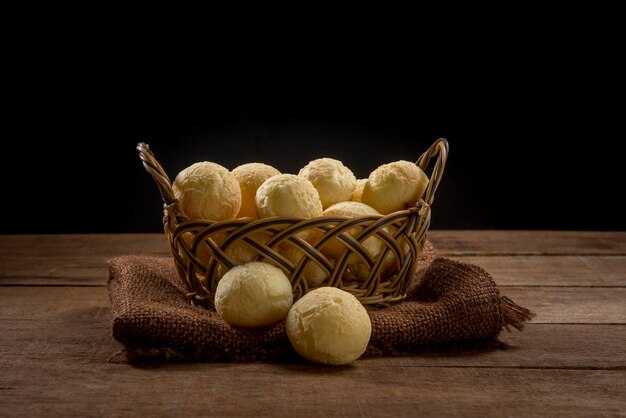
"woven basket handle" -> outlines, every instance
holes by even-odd
[[[138,144],[136,148],[139,152],[139,155],[144,167],[156,182],[163,200],[166,205],[170,205],[176,201],[171,185],[171,181],[160,164],[156,159],[149,147],[149,145],[142,142]]]
[[[424,195],[423,199],[429,206],[432,205],[436,191],[440,183],[445,167],[449,148],[447,140],[443,138],[438,138],[431,146],[416,162],[416,163],[422,170],[428,174],[426,171],[431,161],[435,156],[437,157],[432,172],[429,177],[430,180]]]

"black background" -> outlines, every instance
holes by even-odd
[[[382,55],[349,43],[335,52],[287,49],[274,55],[266,44],[242,51],[232,46],[227,56],[210,49],[195,63],[169,57],[140,63],[126,55],[113,60],[95,54],[68,61],[57,53],[41,67],[26,65],[18,78],[12,79],[3,133],[4,141],[0,171],[3,181],[0,233],[160,232],[162,206],[156,186],[141,165],[134,146],[141,141],[148,142],[172,179],[180,170],[196,161],[211,160],[231,169],[244,162],[267,162],[283,172],[295,173],[311,159],[326,156],[340,159],[361,179],[380,164],[400,159],[416,160],[438,136],[447,138],[451,146],[448,164],[433,209],[433,229],[523,229],[624,230],[623,159],[617,150],[624,137],[619,92],[615,83],[615,55],[584,43],[584,36],[563,42],[557,37],[530,44],[508,41],[505,48],[475,40],[426,58],[420,48],[398,51],[385,44]]]
[[[540,105],[531,111],[512,106],[510,101],[488,99],[486,105],[475,103],[440,103],[433,107],[421,105],[415,107],[377,99],[374,104],[353,100],[338,104],[330,96],[327,102],[320,99],[297,110],[283,106],[243,109],[236,106],[203,107],[203,111],[170,108],[130,111],[122,117],[106,117],[81,113],[65,114],[34,132],[34,139],[25,134],[3,168],[7,186],[2,228],[3,233],[120,232],[160,231],[161,203],[156,186],[140,164],[135,148],[136,142],[147,141],[172,178],[183,168],[194,162],[204,160],[214,161],[231,169],[244,162],[263,161],[287,172],[295,173],[311,159],[324,156],[340,159],[361,179],[380,164],[400,159],[416,160],[438,136],[447,138],[451,146],[448,165],[434,205],[433,228],[447,229],[486,228],[511,229],[624,229],[623,206],[617,203],[623,190],[617,156],[605,139],[573,117],[562,120]]]

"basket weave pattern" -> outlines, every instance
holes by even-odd
[[[268,262],[282,269],[290,280],[294,291],[294,301],[310,291],[304,273],[308,263],[313,263],[324,272],[325,280],[318,286],[334,286],[354,294],[364,305],[383,306],[406,297],[406,287],[415,272],[418,256],[423,247],[430,222],[431,206],[445,167],[448,145],[446,139],[438,139],[415,163],[425,171],[433,160],[433,168],[428,186],[423,197],[414,207],[384,215],[353,217],[323,216],[309,219],[286,217],[275,217],[256,220],[246,218],[217,222],[206,220],[187,219],[172,191],[171,181],[146,144],[141,143],[137,146],[143,165],[156,181],[164,202],[164,230],[169,242],[177,271],[189,290],[188,296],[192,301],[207,308],[211,307],[220,276],[238,263],[229,254],[229,247],[243,246],[260,261]],[[342,243],[343,253],[337,260],[331,260],[323,254],[324,245],[331,241]],[[382,250],[372,255],[364,244],[365,240],[379,240]],[[285,259],[285,249],[290,247],[300,255]],[[351,268],[355,263],[359,265],[359,269]]]

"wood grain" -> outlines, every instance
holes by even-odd
[[[512,298],[515,302],[537,313],[537,317],[532,320],[536,323],[581,323],[592,324],[607,323],[622,324],[626,323],[626,288],[586,288],[508,287],[501,289],[501,293]]]
[[[360,367],[460,367],[576,369],[626,370],[626,355],[615,355],[623,350],[623,343],[626,339],[626,325],[575,325],[529,324],[523,333],[502,331],[500,339],[507,344],[507,348],[477,350],[465,349],[418,353],[401,357],[386,357],[362,359],[356,364]],[[108,359],[124,347],[111,338],[108,314],[108,308],[90,308],[71,315],[50,318],[13,321],[0,320],[0,331],[3,335],[3,359],[8,362],[15,361],[25,357],[31,360],[47,361],[53,358],[57,361],[99,365],[106,363]],[[125,361],[123,356],[117,356],[114,361]],[[588,345],[593,340],[593,346]]]
[[[6,287],[0,289],[0,300],[10,300],[14,303],[0,307],[0,336],[4,349],[3,355],[8,358],[18,358],[25,353],[32,358],[47,358],[51,355],[83,361],[103,362],[121,347],[111,338],[108,294],[104,288],[74,288],[42,287],[30,289],[25,287]],[[626,336],[626,325],[566,325],[532,322],[524,333],[502,331],[500,339],[511,346],[506,350],[434,354],[425,354],[415,357],[392,359],[375,359],[392,365],[402,364],[416,366],[446,366],[520,367],[551,368],[562,367],[607,368],[626,367],[626,354],[622,349]],[[588,341],[594,341],[593,347],[589,347]]]
[[[107,359],[122,347],[111,338],[105,259],[122,254],[170,255],[163,234],[40,236],[0,236],[0,416],[205,416],[501,416],[623,416],[626,409],[626,303],[626,232],[470,231],[433,231],[430,235],[440,254],[484,266],[493,276],[504,294],[539,314],[522,332],[502,333],[499,338],[509,345],[505,350],[477,350],[461,349],[419,353],[403,357],[362,359],[347,367],[323,367],[301,362],[266,364],[181,364],[139,368],[123,363],[107,363]]]
[[[440,231],[430,231],[429,237],[441,255],[570,255],[581,254],[604,255],[626,255],[626,232],[530,231]]]
[[[6,256],[0,257],[0,285],[24,286],[29,285],[49,285],[104,286],[108,275],[106,260],[111,257],[98,255],[87,255],[79,257],[59,256]]]
[[[167,255],[169,251],[165,235],[161,233],[153,233],[149,234],[71,234],[49,235],[8,235],[0,236],[0,256],[20,256],[73,257],[78,258],[89,255],[103,257],[109,257],[126,254],[136,254]]]
[[[409,416],[540,416],[550,415],[569,416],[592,416],[623,413],[625,406],[624,387],[614,384],[624,378],[624,371],[462,368],[397,368],[356,366],[336,368],[302,365],[252,364],[181,364],[155,368],[141,369],[109,364],[88,367],[75,362],[36,362],[24,360],[7,365],[11,373],[2,377],[0,414],[4,416],[110,416],[253,416],[257,417],[294,416],[367,416],[386,417]]]
[[[621,324],[626,323],[626,288],[539,288],[507,287],[502,293],[510,297],[519,304],[535,311],[537,315],[532,322],[539,323],[608,323]],[[87,287],[38,287],[6,286],[0,288],[0,299],[11,300],[12,304],[6,304],[0,308],[0,318],[21,319],[32,319],[62,312],[89,303],[93,306],[109,306],[107,290],[102,287],[91,288]]]
[[[479,265],[489,272],[499,286],[560,286],[577,287],[602,286],[606,287],[613,286],[622,287],[626,285],[626,256],[577,256],[452,256],[455,260]],[[105,286],[107,276],[106,261],[107,257],[90,255],[78,258],[55,256],[34,256],[0,257],[0,285],[46,285]],[[171,257],[165,253],[164,257]]]
[[[591,256],[576,255],[572,256],[452,256],[453,259],[463,262],[479,265],[489,272],[499,286],[558,286],[581,287],[612,286],[621,287],[626,286],[626,256]]]
[[[559,254],[570,255],[581,254],[604,255],[626,255],[626,232],[519,231],[439,231],[429,231],[429,237],[441,255],[506,255],[511,254],[528,255]],[[164,255],[168,254],[167,242],[163,233],[151,234],[104,234],[90,235],[86,234],[66,235],[8,235],[0,236],[0,256],[15,256],[19,255],[34,256],[40,255],[51,256],[76,256],[94,255],[109,257],[124,254],[149,254]]]
[[[490,272],[500,285],[559,286],[623,286],[626,281],[626,255],[612,255],[586,256],[580,254],[602,251],[609,253],[620,252],[619,239],[626,240],[626,233],[606,233],[560,232],[556,235],[564,239],[562,244],[553,245],[549,250],[543,247],[546,233],[539,231],[524,232],[480,231],[464,231],[453,234],[449,231],[432,231],[431,236],[439,254],[480,265]],[[79,286],[104,285],[107,273],[106,260],[112,257],[127,254],[144,254],[170,257],[164,234],[103,234],[99,235],[46,235],[0,236],[0,285],[75,285]],[[568,250],[574,245],[580,245],[574,255],[554,256]],[[523,255],[529,253],[529,247],[549,256]]]

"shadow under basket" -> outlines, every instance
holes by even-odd
[[[415,272],[419,254],[423,248],[430,223],[431,209],[435,193],[443,175],[448,152],[448,142],[444,139],[439,139],[415,162],[425,173],[432,164],[429,183],[423,197],[414,207],[384,215],[361,216],[357,217],[324,216],[313,218],[274,217],[261,219],[243,218],[218,222],[186,218],[174,194],[171,181],[146,143],[137,144],[137,149],[144,166],[156,182],[164,202],[164,230],[169,242],[177,271],[189,290],[188,296],[191,302],[212,309],[215,292],[220,278],[230,269],[239,264],[252,261],[263,261],[281,268],[291,281],[295,301],[314,288],[325,286],[337,287],[351,293],[365,306],[383,307],[406,298],[406,288]],[[327,257],[327,245],[342,248],[339,258]]]

